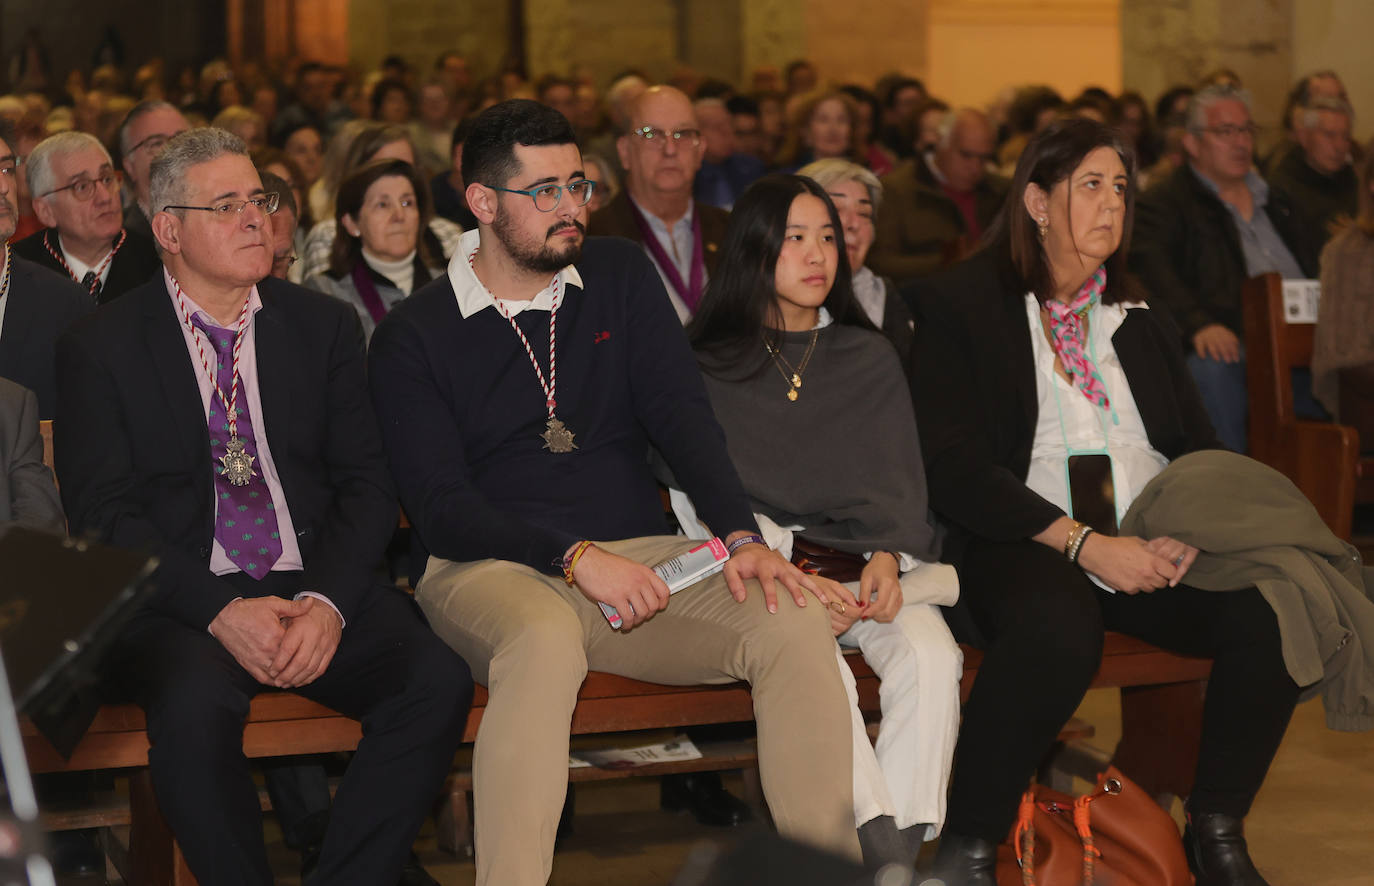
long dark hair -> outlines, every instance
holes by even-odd
[[[357,220],[369,188],[379,180],[389,177],[401,177],[410,182],[414,192],[420,217],[417,233],[417,248],[419,257],[426,267],[442,266],[430,253],[425,234],[432,216],[429,189],[425,180],[412,165],[401,159],[389,159],[369,162],[350,174],[341,182],[335,205],[336,235],[331,251],[329,269],[332,275],[340,278],[351,272],[355,264],[362,259],[362,239],[349,234],[343,224],[344,215],[349,215]]]
[[[835,280],[823,304],[835,323],[876,330],[853,296],[851,273],[838,214],[826,191],[809,177],[787,174],[765,175],[748,188],[734,205],[716,272],[711,279],[697,311],[685,330],[693,346],[701,355],[710,355],[707,371],[716,374],[711,367],[730,370],[731,377],[748,378],[763,368],[766,362],[765,341],[776,347],[781,341],[783,322],[775,287],[775,271],[785,235],[788,215],[795,198],[806,193],[823,200],[836,236],[837,264]]]
[[[1126,270],[1126,258],[1132,233],[1135,198],[1135,171],[1134,152],[1122,140],[1117,130],[1105,124],[1085,118],[1066,118],[1055,121],[1030,140],[1019,159],[1008,198],[986,237],[987,248],[1008,264],[1017,284],[1016,298],[1029,290],[1042,302],[1054,296],[1055,284],[1051,266],[1038,233],[1038,227],[1025,208],[1023,199],[1029,184],[1035,184],[1048,194],[1058,184],[1069,178],[1090,152],[1102,147],[1112,148],[1120,158],[1127,175],[1122,237],[1119,247],[1105,262],[1107,281],[1102,297],[1104,305],[1125,301],[1145,301],[1144,290]]]

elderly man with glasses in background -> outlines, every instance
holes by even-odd
[[[153,213],[149,207],[149,170],[153,159],[170,138],[190,128],[189,123],[175,106],[165,101],[149,100],[140,103],[131,109],[119,129],[119,144],[122,168],[132,193],[126,195],[127,204],[124,214],[124,228],[152,238],[150,222]]]
[[[628,110],[629,126],[616,142],[619,158],[626,170],[626,188],[609,203],[589,217],[587,234],[621,236],[639,243],[654,263],[680,321],[685,323],[694,313],[710,274],[714,271],[728,221],[727,211],[692,200],[695,177],[702,164],[705,147],[692,101],[682,92],[670,86],[653,86],[634,99]]]
[[[95,303],[106,304],[132,288],[148,281],[160,266],[151,238],[124,228],[119,180],[109,154],[97,138],[86,133],[72,131],[56,134],[40,142],[27,158],[24,169],[36,216],[45,228],[14,245],[16,254],[67,276],[84,288]]]

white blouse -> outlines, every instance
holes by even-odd
[[[1127,305],[1096,305],[1088,315],[1088,344],[1105,387],[1112,410],[1102,410],[1054,371],[1055,353],[1043,330],[1040,304],[1032,293],[1025,296],[1027,320],[1030,329],[1036,376],[1038,416],[1026,484],[1033,491],[1068,513],[1070,505],[1066,460],[1071,448],[1074,453],[1106,451],[1111,457],[1118,524],[1144,486],[1168,464],[1168,459],[1152,447],[1111,338],[1126,319]]]

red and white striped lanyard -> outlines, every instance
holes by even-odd
[[[209,338],[207,334],[195,326],[185,302],[184,294],[178,282],[172,277],[172,281],[176,289],[177,303],[183,321],[192,334],[203,367],[224,408],[228,421],[230,441],[237,440],[237,412],[236,407],[239,390],[240,374],[239,370],[242,345],[245,337],[244,333],[249,317],[249,299],[245,299],[237,325],[235,336],[231,369],[232,373],[231,391],[227,399],[219,384],[217,372],[206,358],[201,337]]]
[[[522,343],[533,366],[541,386],[546,396],[546,404],[549,418],[554,418],[556,405],[556,315],[560,304],[561,290],[561,277],[556,275],[551,286],[553,293],[549,329],[549,355],[550,371],[547,382],[530,344],[527,338],[501,300],[497,298],[487,289],[499,311],[509,323]],[[480,246],[470,255],[468,260],[475,276],[475,259]]]
[[[4,246],[5,255],[4,262],[3,276],[0,280],[0,300],[3,300],[8,294],[10,288],[11,268],[12,264],[11,259],[11,251],[7,242]]]
[[[106,269],[112,262],[115,256],[124,243],[127,237],[127,230],[121,229],[118,239],[106,257],[94,271],[94,276],[87,293],[93,296]],[[51,243],[50,236],[51,228],[44,232],[43,243],[47,250],[61,265],[71,279],[80,284],[82,278],[78,278],[59,250],[55,249]]]

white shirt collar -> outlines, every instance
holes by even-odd
[[[466,319],[486,308],[495,306],[496,302],[488,289],[477,277],[472,267],[472,257],[480,247],[480,231],[476,229],[462,233],[448,267],[448,274],[461,315]],[[574,265],[570,263],[555,274],[548,285],[531,300],[503,300],[503,304],[511,317],[527,309],[552,310],[554,291],[570,285],[585,289],[581,276]]]
[[[87,273],[94,271],[104,260],[110,254],[108,249],[94,265],[88,265],[66,250],[65,246],[61,244],[60,231],[58,237],[61,254],[72,271],[77,282],[80,283]],[[108,276],[113,262],[106,264],[100,276],[102,285]]]

